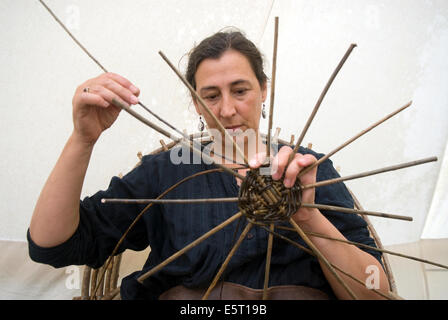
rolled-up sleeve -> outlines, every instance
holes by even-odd
[[[111,254],[120,239],[129,227],[146,206],[142,204],[127,204],[101,203],[102,198],[129,198],[133,199],[142,198],[157,198],[158,173],[151,156],[144,156],[141,164],[122,178],[113,177],[107,189],[100,191],[89,197],[84,198],[80,203],[79,211],[80,217],[79,224],[74,234],[62,244],[52,247],[40,247],[32,239],[28,228],[27,235],[28,244],[30,258],[34,261],[51,265],[57,268],[70,265],[88,265],[94,268],[100,267]],[[139,219],[124,239],[116,254],[123,252],[125,249],[142,250],[148,246],[147,228],[144,219]],[[158,210],[158,206],[152,206],[147,214]]]

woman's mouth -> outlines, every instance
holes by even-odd
[[[234,126],[226,126],[225,128],[228,130],[233,130],[233,131],[238,129],[241,128],[241,125],[236,125]]]
[[[237,125],[233,126],[226,126],[225,128],[228,133],[232,136],[238,135],[238,134],[242,132],[242,126],[240,125]]]

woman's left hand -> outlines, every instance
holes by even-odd
[[[288,167],[286,168],[290,154],[294,151],[292,148],[287,146],[283,146],[272,160],[271,163],[271,172],[273,180],[277,180],[281,179],[284,173],[284,178],[283,182],[286,188],[292,187],[296,181],[298,174],[305,168],[318,161],[313,155],[307,154],[303,155],[298,153],[297,152]],[[301,208],[294,214],[293,219],[298,223],[307,221],[311,218],[312,214],[315,209]],[[316,182],[317,166],[302,176],[300,178],[300,184],[303,185],[311,184]],[[302,202],[305,203],[313,204],[315,199],[315,188],[310,188],[308,189],[302,190]],[[249,163],[252,168],[258,168],[263,162],[264,156],[258,155],[253,159]]]

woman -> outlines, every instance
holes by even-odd
[[[44,187],[35,208],[28,233],[30,255],[35,261],[47,263],[57,267],[75,264],[86,264],[97,268],[104,263],[123,233],[142,209],[143,205],[100,204],[101,198],[155,198],[170,186],[187,176],[214,167],[208,164],[172,164],[168,152],[143,157],[141,165],[121,179],[112,178],[109,188],[79,202],[83,181],[92,151],[102,132],[111,126],[121,110],[111,102],[114,98],[130,106],[138,102],[139,89],[121,75],[106,73],[85,82],[78,87],[73,98],[73,115],[74,129]],[[178,293],[193,295],[209,285],[233,244],[236,222],[228,226],[145,280],[142,284],[137,281],[138,277],[238,211],[237,203],[215,203],[211,204],[176,204],[154,205],[135,226],[120,247],[120,253],[126,249],[143,250],[150,244],[151,252],[143,269],[126,277],[121,284],[121,298],[126,299],[141,299],[172,298]],[[216,117],[229,132],[253,130],[258,138],[256,152],[244,151],[253,169],[260,166],[266,151],[259,137],[259,125],[262,105],[267,95],[267,78],[263,71],[263,59],[255,45],[239,32],[219,32],[201,42],[190,54],[186,78]],[[317,259],[276,237],[271,263],[270,287],[277,287],[279,293],[286,288],[295,294],[309,288],[304,297],[345,299],[350,297],[324,265],[320,264]],[[230,262],[222,278],[221,288],[236,288],[250,294],[259,293],[263,285],[266,254],[267,231],[254,227]],[[304,231],[311,231],[342,239],[347,239],[373,245],[364,221],[359,216],[301,208],[292,217]],[[367,279],[366,269],[373,264],[379,271],[379,290],[388,292],[388,282],[380,262],[381,255],[374,251],[366,251],[339,242],[311,236],[311,241],[330,262],[361,280]],[[167,198],[237,197],[241,181],[224,172],[216,172],[190,180],[168,194]],[[274,180],[282,179],[287,189],[294,184],[300,171],[314,163],[321,155],[301,147],[288,166],[288,159],[293,150],[288,146],[282,146],[274,158],[277,168],[272,174]],[[353,201],[345,186],[340,183],[314,190],[309,188],[302,193],[303,202],[353,207]],[[299,178],[302,185],[338,176],[328,160]],[[377,294],[346,277],[342,276],[359,298],[378,298]],[[195,108],[210,130],[217,128],[217,123],[193,96]],[[297,242],[303,243],[294,231],[280,231]],[[225,144],[223,137],[214,140],[216,146]],[[222,160],[217,153],[213,153],[215,161]],[[246,175],[246,170],[238,169],[240,175]],[[221,161],[228,166],[233,165],[227,161]],[[289,296],[277,295],[283,299]]]

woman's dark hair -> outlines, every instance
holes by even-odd
[[[218,32],[213,35],[206,38],[190,51],[186,74],[186,78],[193,88],[196,89],[195,74],[200,63],[204,60],[208,58],[216,59],[220,58],[223,53],[231,49],[238,51],[248,59],[261,88],[266,83],[267,79],[263,69],[263,59],[261,54],[257,47],[239,31],[227,31],[225,32]]]

